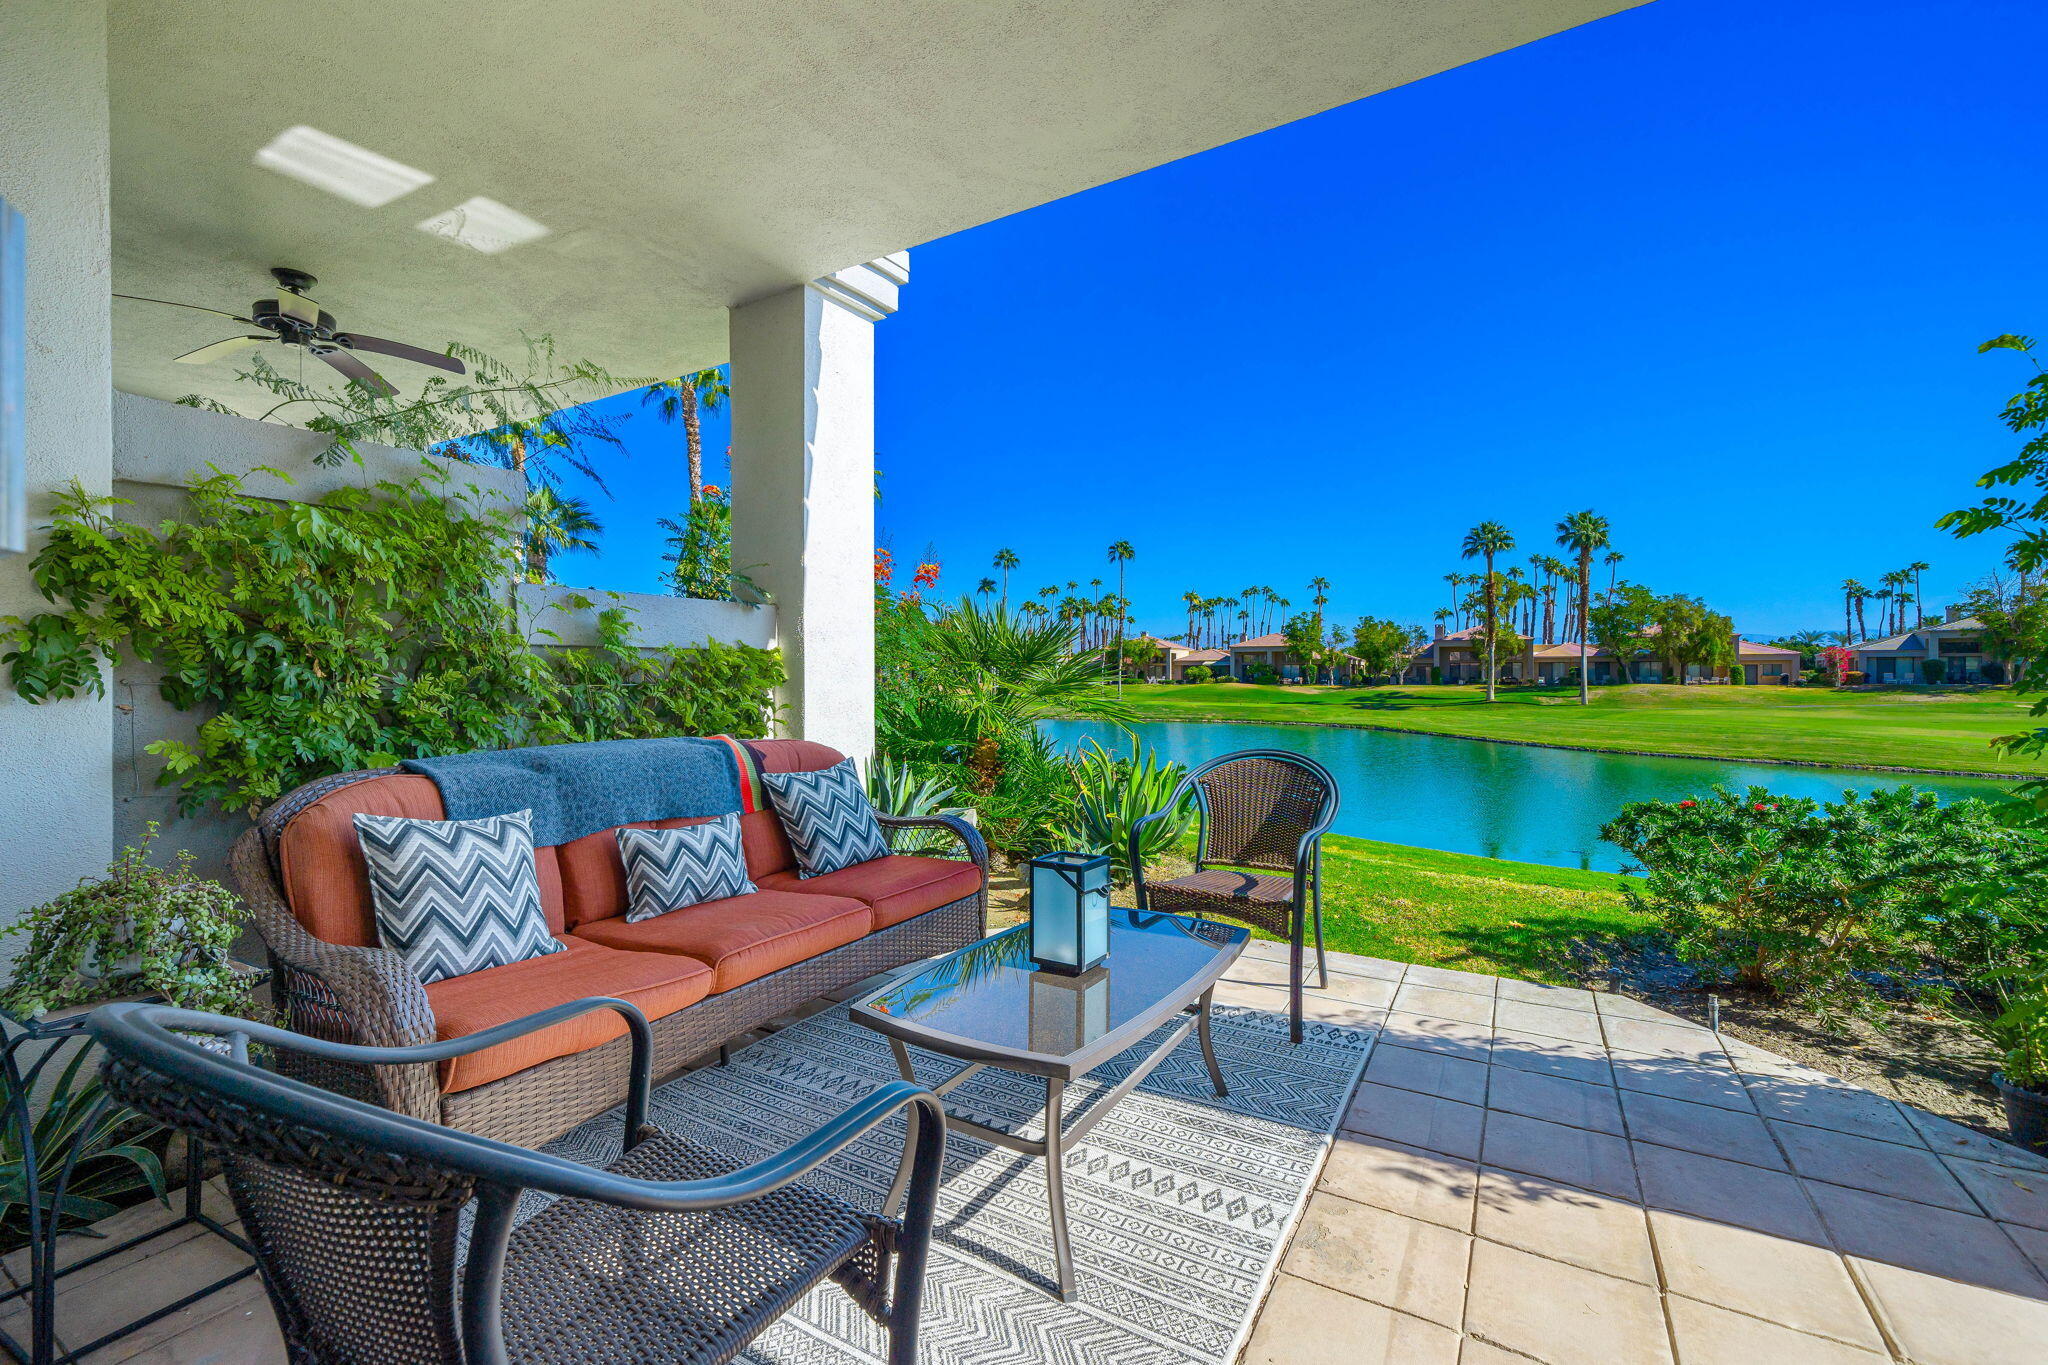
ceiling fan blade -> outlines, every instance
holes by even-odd
[[[319,319],[320,306],[310,298],[281,289],[276,298],[279,313],[304,323],[317,326]]]
[[[227,356],[235,354],[254,346],[276,340],[272,335],[227,338],[173,358],[176,363],[202,364]]]
[[[335,341],[342,346],[405,359],[460,374],[467,373],[464,362],[448,355],[385,339],[349,333],[335,335]]]
[[[348,378],[383,396],[395,396],[399,390],[346,350],[323,348],[312,351],[316,356]]]
[[[142,301],[207,313],[250,325],[258,325],[250,318],[240,315],[206,307],[153,298],[115,293],[113,297],[135,301]]]

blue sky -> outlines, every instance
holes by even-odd
[[[2038,245],[2048,201],[2039,167],[2038,58],[2048,34],[2042,7],[2015,2],[1668,0],[916,249],[902,312],[879,326],[878,440],[883,535],[903,563],[935,548],[952,592],[972,589],[1000,545],[1020,553],[1019,588],[1104,576],[1109,541],[1133,541],[1130,587],[1141,625],[1175,630],[1181,594],[1271,584],[1299,603],[1316,573],[1333,580],[1331,615],[1429,620],[1465,529],[1482,518],[1507,522],[1527,552],[1548,551],[1558,516],[1589,505],[1610,517],[1626,578],[1704,596],[1752,636],[1840,622],[1839,582],[1927,559],[1930,602],[1960,591],[1993,562],[1992,545],[1955,542],[1930,525],[2015,445],[1994,414],[2025,378],[2017,357],[1974,353],[1984,337],[2044,328]],[[615,467],[604,555],[561,565],[569,580],[645,591],[659,578],[659,516],[680,505],[680,435],[647,416],[625,424],[633,456]],[[721,478],[725,421],[712,418],[706,437]]]

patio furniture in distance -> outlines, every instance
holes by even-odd
[[[1105,961],[1076,977],[1034,969],[1028,922],[950,954],[852,1006],[852,1019],[887,1036],[905,1082],[916,1081],[910,1045],[969,1064],[930,1088],[941,1098],[987,1067],[1042,1076],[1047,1090],[1041,1137],[1029,1138],[944,1111],[946,1126],[996,1146],[1045,1159],[1059,1298],[1071,1303],[1076,1287],[1063,1188],[1063,1151],[1077,1143],[1195,1030],[1216,1095],[1228,1094],[1211,1039],[1210,1007],[1214,984],[1242,952],[1250,933],[1239,927],[1123,908],[1109,911],[1109,952]],[[1192,1014],[1157,1043],[1149,1055],[1069,1127],[1063,1121],[1065,1088],[1140,1042],[1177,1014]],[[905,1188],[901,1173],[883,1210],[893,1211]]]
[[[800,878],[792,848],[771,806],[740,815],[747,873],[758,891],[629,923],[625,871],[612,828],[535,850],[536,871],[550,935],[564,950],[423,985],[401,956],[380,944],[366,866],[351,818],[355,813],[445,819],[441,793],[429,777],[387,769],[342,774],[308,783],[279,799],[235,845],[232,868],[271,959],[278,1008],[294,1031],[335,1042],[399,1047],[470,1035],[534,1009],[598,995],[625,998],[653,1021],[655,1081],[665,1080],[733,1039],[817,997],[978,939],[986,932],[987,852],[979,832],[956,816],[878,817],[886,836],[949,837],[965,859],[893,854],[816,877]],[[339,1065],[327,1054],[285,1053],[279,1059],[290,1075],[425,1121],[537,1147],[616,1104],[625,1087],[626,1031],[608,1018],[585,1020],[444,1064]],[[747,743],[764,772],[818,771],[843,761],[839,752],[816,742],[782,738]],[[638,821],[635,827],[670,828],[697,820]]]
[[[1244,750],[1222,756],[1195,767],[1176,788],[1163,809],[1134,822],[1130,832],[1130,857],[1138,908],[1185,915],[1235,919],[1281,937],[1291,944],[1289,979],[1291,1042],[1301,1043],[1303,1027],[1303,958],[1308,925],[1313,924],[1319,988],[1328,987],[1321,907],[1320,837],[1331,827],[1339,807],[1338,783],[1327,769],[1305,756],[1282,750]],[[1148,882],[1138,853],[1142,827],[1164,817],[1192,792],[1198,812],[1198,839],[1193,874],[1165,881]]]
[[[581,1365],[650,1360],[706,1365],[730,1360],[812,1288],[830,1277],[888,1333],[888,1365],[914,1365],[922,1290],[944,1145],[943,1111],[933,1094],[901,1081],[885,1085],[787,1149],[744,1168],[647,1124],[654,1042],[645,1016],[620,999],[571,1001],[460,1039],[400,1048],[369,1048],[327,1041],[241,1020],[151,1005],[115,1004],[94,1011],[88,1027],[107,1053],[101,1071],[113,1096],[216,1151],[294,1365],[495,1365],[515,1361]],[[390,1112],[250,1065],[250,1044],[348,1066],[429,1065],[540,1032],[601,1010],[619,1015],[632,1043],[624,1157],[605,1171]],[[908,1190],[902,1221],[859,1211],[796,1181],[905,1108],[924,1117],[909,1123],[898,1184]],[[514,1211],[529,1189],[559,1198],[521,1222]],[[193,1034],[228,1040],[223,1050],[209,1050]],[[466,1255],[460,1226],[471,1212]]]

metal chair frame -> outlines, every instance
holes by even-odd
[[[625,1111],[626,1149],[661,1133],[647,1122],[653,1048],[650,1026],[638,1007],[617,998],[594,997],[564,1004],[454,1040],[389,1049],[337,1043],[253,1022],[159,1005],[115,1003],[93,1011],[88,1026],[112,1063],[116,1058],[271,1118],[462,1174],[475,1180],[476,1211],[462,1282],[459,1319],[463,1365],[509,1365],[501,1324],[503,1277],[517,1199],[527,1189],[649,1213],[701,1212],[753,1201],[793,1183],[902,1110],[909,1114],[898,1187],[907,1187],[887,1318],[889,1365],[912,1365],[946,1132],[944,1109],[931,1090],[901,1081],[888,1083],[787,1149],[719,1177],[680,1181],[641,1180],[392,1112],[263,1070],[247,1061],[251,1043],[354,1065],[435,1063],[495,1045],[602,1008],[622,1015],[631,1036],[632,1064]],[[209,1050],[180,1033],[210,1035],[228,1040],[226,1053]]]
[[[1291,1043],[1299,1044],[1303,1036],[1302,980],[1307,929],[1312,920],[1319,989],[1327,989],[1328,977],[1321,903],[1322,877],[1320,839],[1333,825],[1341,800],[1336,780],[1327,768],[1302,754],[1276,749],[1251,749],[1223,755],[1194,767],[1178,784],[1162,809],[1133,822],[1129,834],[1129,858],[1138,910],[1149,909],[1148,891],[1139,851],[1143,827],[1166,818],[1192,793],[1197,813],[1196,872],[1208,870],[1208,839],[1211,811],[1202,778],[1226,766],[1250,760],[1274,761],[1306,770],[1322,784],[1325,794],[1317,816],[1299,840],[1290,864],[1295,886],[1291,903],[1289,993]]]

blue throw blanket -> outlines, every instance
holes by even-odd
[[[709,818],[742,809],[737,770],[729,748],[716,740],[701,738],[657,738],[578,743],[498,751],[483,751],[402,761],[403,769],[430,777],[439,787],[448,819],[472,819],[532,809],[533,835],[536,845],[559,844],[626,823],[674,818]]]

